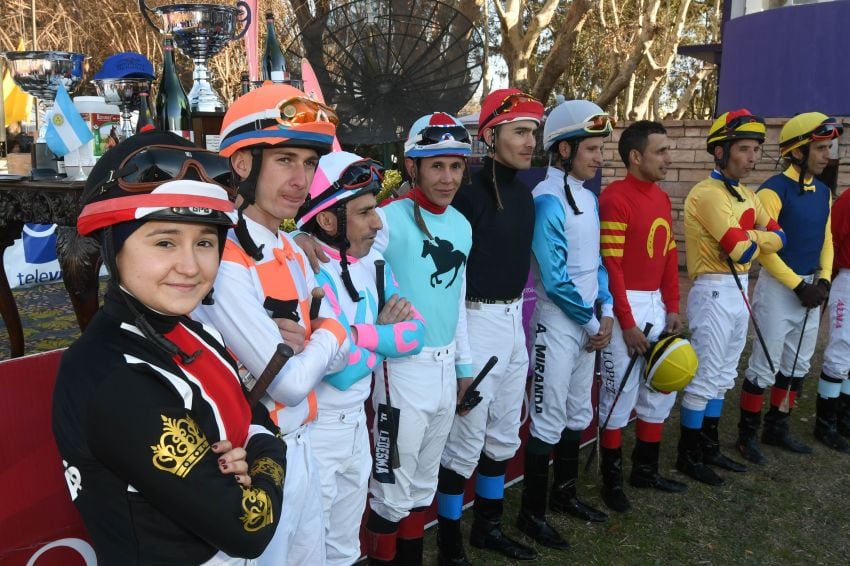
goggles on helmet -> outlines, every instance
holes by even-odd
[[[328,106],[306,97],[300,96],[282,100],[277,106],[280,116],[276,121],[280,124],[287,127],[296,124],[301,124],[317,122],[330,122],[337,126],[339,121],[335,111]]]
[[[532,103],[540,104],[538,100],[529,94],[523,93],[513,93],[504,98],[498,107],[489,115],[484,123],[485,125],[500,115],[509,113],[518,110],[521,105]]]
[[[843,127],[834,117],[829,117],[820,124],[812,131],[789,139],[784,141],[783,145],[785,146],[809,139],[816,141],[830,140],[841,135],[843,131]]]
[[[750,114],[746,114],[744,115],[740,115],[726,122],[725,126],[721,129],[711,134],[712,138],[734,134],[736,130],[747,124],[753,123],[757,123],[763,126],[766,124],[762,117]]]
[[[587,121],[591,123],[582,129],[589,134],[606,134],[611,132],[616,125],[616,120],[607,114],[599,114],[601,115],[592,116]]]
[[[367,187],[373,183],[380,183],[383,179],[383,167],[375,161],[371,160],[366,160],[349,165],[343,172],[338,180],[312,200],[320,203],[327,198],[341,190],[348,191],[354,191]]]
[[[417,141],[416,145],[423,146],[439,143],[446,141],[455,141],[463,143],[470,143],[469,134],[466,128],[462,126],[429,126],[419,133],[420,140]]]
[[[214,183],[226,188],[231,187],[231,172],[229,160],[211,151],[178,146],[153,145],[142,148],[126,157],[112,176],[122,189],[129,192],[137,192],[150,191],[152,187],[170,180],[187,178],[188,169],[192,168],[196,170],[199,180]]]

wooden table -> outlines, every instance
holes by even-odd
[[[22,356],[25,350],[23,331],[17,306],[9,286],[2,259],[6,249],[13,244],[15,239],[20,238],[24,223],[57,224],[57,253],[65,284],[80,328],[85,329],[98,307],[98,271],[100,263],[99,245],[95,239],[78,236],[75,226],[84,182],[36,181],[22,180],[17,181],[0,181],[0,313],[6,325],[10,341],[11,358]]]

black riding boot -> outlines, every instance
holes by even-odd
[[[764,418],[764,429],[762,435],[762,442],[766,444],[781,447],[793,452],[803,454],[811,454],[812,448],[790,434],[790,406],[787,413],[781,412],[777,406],[771,406],[770,410],[766,414]]]
[[[548,480],[549,454],[535,454],[526,449],[525,456],[525,474],[523,485],[521,507],[516,523],[517,529],[544,546],[560,550],[568,550],[571,545],[545,520]]]
[[[681,426],[680,438],[678,446],[678,456],[676,466],[677,470],[686,475],[703,483],[713,486],[721,486],[725,481],[703,462],[700,442],[701,430],[698,429]]]
[[[565,429],[554,451],[554,480],[551,494],[549,498],[550,509],[555,512],[566,513],[587,521],[596,522],[604,522],[608,518],[606,514],[580,501],[576,494],[576,486],[578,477],[579,449],[581,431]]]
[[[839,405],[837,419],[837,429],[840,434],[845,437],[850,438],[850,395],[842,393],[839,397]]]
[[[721,453],[720,449],[718,425],[719,425],[719,417],[704,417],[701,433],[701,446],[704,463],[734,472],[747,472],[746,466],[729,458]]]
[[[649,442],[637,440],[632,455],[632,471],[630,477],[630,485],[639,488],[651,488],[670,493],[680,493],[687,490],[686,484],[661,476],[658,472],[660,442]]]
[[[815,438],[828,447],[843,453],[850,453],[850,444],[838,433],[837,426],[837,418],[838,398],[824,398],[819,395],[816,401],[816,420],[814,430],[814,434]]]
[[[736,448],[741,456],[746,460],[758,464],[765,464],[767,460],[761,450],[758,437],[761,420],[761,411],[764,389],[753,383],[746,378],[742,383],[740,402],[740,417],[738,425],[738,437],[736,441]]]
[[[623,488],[623,472],[622,451],[620,447],[614,449],[601,447],[600,450],[601,466],[601,470],[603,485],[601,492],[602,500],[608,508],[614,511],[623,513],[631,510],[631,505]]]

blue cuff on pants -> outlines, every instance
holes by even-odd
[[[705,414],[704,410],[699,411],[682,407],[681,410],[681,422],[682,426],[692,429],[701,429],[703,420]]]
[[[461,518],[463,505],[463,494],[448,494],[440,492],[437,492],[438,506],[438,515],[447,519],[458,520]]]
[[[705,411],[705,417],[716,418],[721,416],[724,402],[724,399],[720,398],[721,399],[712,399],[708,401]]]
[[[496,476],[486,476],[479,473],[477,476],[475,491],[478,496],[490,499],[503,499],[504,493],[504,475]]]

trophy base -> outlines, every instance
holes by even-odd
[[[216,113],[225,111],[225,106],[223,101],[219,95],[214,91],[208,83],[198,82],[196,81],[188,95],[191,112],[205,112]]]

